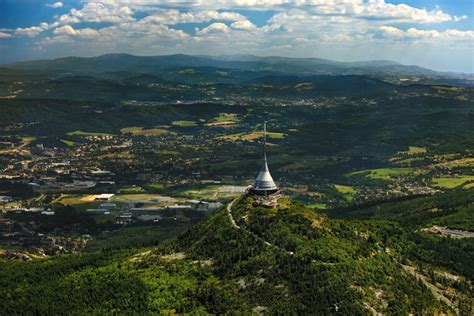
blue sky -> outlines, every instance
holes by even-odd
[[[446,71],[474,72],[474,1],[470,0],[227,0],[204,1],[200,0],[78,0],[68,1],[0,0],[0,63],[34,59],[70,56],[94,56],[107,53],[122,52],[140,55],[157,55],[177,53],[218,55],[223,54],[237,54],[274,55],[298,57],[317,57],[345,61],[385,59]]]

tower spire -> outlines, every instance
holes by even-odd
[[[266,126],[267,122],[265,120],[264,123],[264,135],[263,152],[264,161],[266,164],[267,159],[266,152],[266,135],[267,131],[266,130]]]
[[[269,170],[267,161],[266,148],[266,138],[267,134],[266,127],[266,122],[264,122],[264,130],[263,134],[264,138],[263,143],[263,159],[261,168],[254,185],[253,184],[252,191],[260,195],[268,195],[278,191],[278,188],[274,182]]]
[[[263,205],[277,205],[276,199],[280,196],[280,192],[273,179],[270,173],[267,162],[266,147],[267,128],[266,125],[266,120],[263,125],[263,158],[262,165],[255,182],[254,185],[249,187],[247,193],[255,197],[257,202]]]

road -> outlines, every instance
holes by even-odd
[[[227,206],[227,210],[229,218],[231,223],[234,228],[240,229],[240,226],[237,225],[233,217],[232,212],[232,207],[234,203],[238,200],[238,198],[234,198]]]

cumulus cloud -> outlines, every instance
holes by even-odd
[[[3,32],[0,31],[0,39],[3,38],[8,38],[12,37],[11,34],[10,34]]]
[[[55,29],[54,28],[53,34],[58,35],[66,35],[75,36],[83,38],[94,38],[99,36],[99,31],[96,30],[91,28],[75,29],[72,26],[68,25],[64,25],[66,26],[59,27]]]
[[[57,2],[50,4],[46,4],[47,7],[54,8],[59,8],[63,7],[63,3],[61,2]]]
[[[23,28],[18,28],[15,30],[15,34],[18,35],[23,36],[34,37],[38,35],[38,34],[42,32],[47,28],[40,26],[31,26],[33,27]]]
[[[224,23],[216,22],[217,23],[213,23],[199,31],[198,32],[199,35],[207,34],[212,33],[225,33],[229,31],[229,27],[225,24]]]
[[[189,12],[182,12],[172,9],[174,10],[162,10],[156,11],[151,15],[145,17],[142,20],[147,22],[158,23],[169,25],[173,25],[181,23],[195,23],[208,22],[213,20],[234,21],[244,21],[248,18],[238,13],[232,12],[220,12],[212,10],[199,11]]]
[[[100,23],[102,22],[117,23],[134,21],[133,11],[130,7],[126,6],[122,6],[106,4],[99,2],[97,3],[93,2],[89,2],[84,5],[82,9],[71,9],[69,13],[60,16],[58,20],[60,23],[67,24],[71,24],[83,22],[93,22]]]
[[[449,29],[444,31],[430,30],[422,30],[414,28],[410,28],[405,31],[395,27],[387,26],[381,26],[378,30],[382,31],[383,35],[388,38],[405,39],[428,39],[453,40],[470,40],[474,39],[474,31],[462,31],[453,29]]]
[[[256,27],[253,23],[248,20],[243,20],[241,21],[237,21],[232,23],[231,26],[233,29],[244,30],[251,30],[256,28]]]
[[[88,2],[102,3],[106,3],[110,5],[126,5],[132,7],[137,10],[149,10],[154,6],[167,6],[171,7],[180,6],[196,9],[208,8],[217,9],[243,8],[248,9],[270,9],[274,10],[285,11],[298,8],[314,14],[327,15],[337,15],[354,16],[359,18],[378,19],[394,20],[402,22],[427,23],[437,23],[449,21],[456,21],[467,18],[464,16],[459,17],[450,15],[437,8],[430,11],[418,8],[405,4],[394,4],[385,2],[385,0],[226,0],[212,1],[190,0],[90,0]]]

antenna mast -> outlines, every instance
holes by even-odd
[[[264,121],[264,147],[263,145],[264,149],[263,147],[264,151],[264,159],[266,162],[267,157],[266,159],[266,123],[268,122]]]

